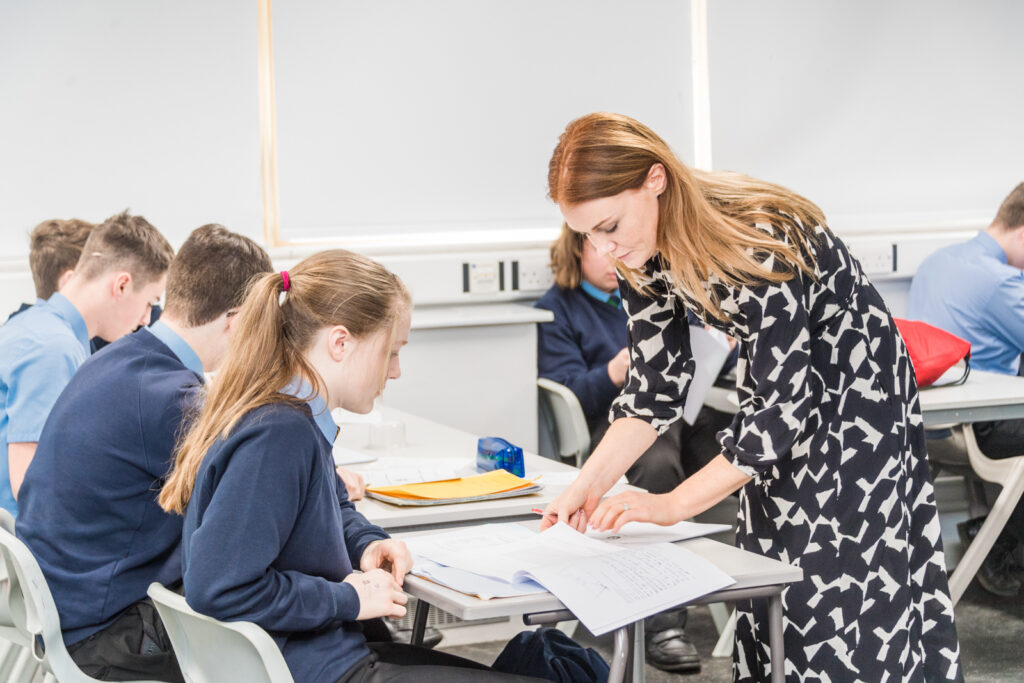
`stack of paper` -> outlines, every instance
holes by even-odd
[[[406,541],[417,560],[413,572],[462,591],[483,597],[521,595],[536,591],[535,583],[553,593],[595,634],[599,635],[732,584],[733,579],[706,560],[679,546],[664,542],[626,547],[619,546],[582,535],[562,523],[538,534],[516,524],[495,524],[412,538]]]
[[[504,470],[496,470],[484,474],[462,477],[455,479],[422,483],[413,483],[394,486],[372,486],[367,488],[367,496],[397,505],[410,506],[436,505],[477,501],[524,495],[539,491],[544,487],[536,481],[520,478]]]

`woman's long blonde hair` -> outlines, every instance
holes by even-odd
[[[714,318],[727,319],[717,295],[704,286],[713,275],[729,288],[789,280],[798,270],[813,275],[814,259],[808,243],[813,240],[813,227],[824,224],[824,214],[814,203],[783,187],[736,173],[700,171],[686,167],[659,136],[640,122],[617,113],[593,113],[572,121],[561,136],[549,163],[548,184],[550,197],[555,203],[572,205],[641,187],[654,163],[664,165],[668,184],[659,198],[659,215],[656,246],[674,281]],[[618,263],[619,271],[634,287],[638,287],[637,273]],[[771,233],[754,226],[758,223],[771,225]],[[773,266],[764,263],[768,255],[774,255]]]
[[[400,312],[409,305],[409,293],[400,279],[375,261],[345,250],[330,250],[308,257],[288,271],[289,287],[281,302],[285,276],[281,273],[266,274],[252,285],[240,310],[229,351],[191,427],[179,443],[173,471],[160,493],[159,503],[164,510],[182,514],[190,499],[199,468],[207,452],[218,438],[227,436],[240,418],[253,409],[274,402],[304,403],[310,397],[292,397],[279,392],[297,377],[305,378],[317,393],[323,394],[322,380],[304,356],[318,330],[333,325],[344,325],[354,337],[361,338],[389,328],[393,331]]]

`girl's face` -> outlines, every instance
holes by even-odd
[[[401,373],[399,352],[408,342],[411,318],[409,306],[403,305],[393,329],[382,329],[363,339],[350,338],[346,344],[347,348],[338,365],[338,405],[348,411],[365,414],[372,410],[374,401],[382,392],[387,380],[400,378]]]
[[[664,167],[660,164],[653,164],[642,187],[624,191],[612,196],[599,198],[570,205],[560,203],[559,208],[566,222],[571,229],[584,235],[594,246],[598,255],[613,258],[633,269],[640,268],[657,253],[657,230],[659,214],[658,198],[665,188],[666,180]]]
[[[591,240],[585,239],[582,246],[581,263],[581,270],[583,279],[604,292],[614,292],[618,287],[618,283],[614,261],[607,256],[599,254],[595,245]]]

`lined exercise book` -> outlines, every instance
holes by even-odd
[[[421,483],[412,483],[395,486],[372,486],[367,488],[367,496],[392,504],[405,506],[450,504],[525,495],[539,491],[544,487],[536,480],[531,480],[518,477],[504,470],[496,470],[482,474],[446,480]]]
[[[542,587],[555,595],[595,634],[599,635],[733,584],[733,579],[706,560],[679,546],[665,542],[642,545],[618,545],[582,535],[561,523],[538,534],[516,524],[490,524],[432,535],[409,538],[407,542],[416,559],[414,573],[461,591],[487,598],[530,594]]]

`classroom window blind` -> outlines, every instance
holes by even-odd
[[[546,166],[559,134],[570,119],[595,110],[618,111],[640,119],[662,134],[684,159],[693,157],[690,58],[690,2],[581,0],[499,0],[371,1],[291,0],[273,5],[281,240],[337,238],[349,235],[468,230],[520,225],[557,227],[558,211],[546,197]]]
[[[940,0],[910,2],[791,0],[767,3],[747,0],[708,3],[708,31],[714,168],[740,171],[787,185],[821,205],[834,227],[851,231],[861,226],[936,223],[968,218],[991,219],[1003,197],[1023,179],[1024,139],[1020,125],[1024,91],[1020,86],[1024,52],[1019,28],[1024,25],[1024,3],[992,0],[968,3]]]

